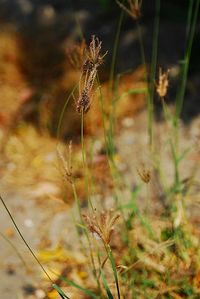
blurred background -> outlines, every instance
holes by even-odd
[[[1,90],[1,110],[0,118],[2,126],[6,126],[12,122],[17,123],[19,119],[32,122],[41,128],[47,126],[52,135],[56,133],[57,122],[67,95],[77,80],[77,71],[69,65],[68,53],[70,48],[84,37],[88,44],[93,33],[103,41],[103,49],[109,51],[100,74],[101,82],[106,82],[109,77],[109,73],[113,51],[114,42],[120,15],[120,9],[114,0],[71,1],[67,0],[43,1],[20,0],[16,1],[2,0],[0,4],[1,40],[0,56],[1,70]],[[172,68],[174,76],[171,81],[169,100],[174,100],[174,91],[173,87],[176,83],[176,76],[179,71],[179,62],[183,57],[185,46],[186,20],[189,1],[172,1],[162,1],[159,37],[158,60],[158,65],[165,69]],[[142,65],[136,23],[129,16],[125,15],[122,23],[119,46],[117,55],[115,73],[121,73],[133,71]],[[188,121],[199,112],[198,95],[199,45],[199,25],[198,23],[192,54],[192,59],[189,72],[189,80],[183,114],[184,121]],[[153,1],[143,1],[142,8],[142,15],[140,22],[147,63],[150,63],[152,46],[152,34],[155,12],[155,6]],[[70,111],[65,114],[65,123],[62,128],[62,138],[71,138],[71,126],[74,134],[78,126],[76,116],[71,117]],[[45,115],[41,115],[45,109]]]

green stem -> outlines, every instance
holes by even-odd
[[[150,104],[149,111],[148,125],[149,139],[149,143],[152,148],[153,140],[153,123],[154,103],[154,88],[156,72],[157,64],[158,43],[159,30],[160,16],[160,0],[156,0],[155,9],[156,9],[156,13],[154,23],[153,43],[152,50],[151,66],[150,79],[150,101],[149,106]]]
[[[27,269],[28,272],[29,268],[25,261],[23,257],[16,247],[9,239],[10,238],[7,238],[1,231],[0,233],[1,237],[13,248],[16,253],[26,269]]]
[[[116,60],[117,52],[119,41],[120,33],[123,20],[124,14],[123,10],[121,10],[121,11],[118,23],[117,28],[114,44],[112,58],[110,72],[110,80],[109,78],[110,84],[110,90],[114,89],[113,88],[113,82],[115,70]]]
[[[93,211],[93,209],[94,209],[92,204],[90,196],[89,179],[88,169],[86,157],[86,154],[84,142],[84,113],[82,109],[81,114],[81,146],[82,158],[83,164],[85,175],[85,185],[87,190],[88,202]]]
[[[145,79],[147,79],[147,69],[146,60],[144,46],[142,34],[141,28],[140,24],[138,20],[136,20],[136,26],[138,34],[139,41],[140,51],[142,64],[144,65],[145,69]]]
[[[194,7],[193,13],[191,12],[193,5],[193,1],[191,0],[188,15],[188,23],[187,25],[188,39],[185,54],[181,72],[182,74],[182,79],[181,81],[179,90],[177,94],[176,101],[176,107],[175,124],[174,124],[177,129],[178,125],[178,120],[180,116],[182,110],[183,104],[184,94],[185,96],[186,85],[188,73],[192,47],[193,43],[196,26],[199,9],[200,0],[196,0],[196,4]]]
[[[89,247],[90,257],[93,269],[94,276],[96,280],[97,284],[98,290],[100,290],[100,284],[99,279],[98,277],[96,268],[94,258],[92,251],[92,246],[91,242],[87,229],[84,229],[84,231],[86,238],[88,242]],[[84,225],[83,217],[81,213],[81,208],[79,199],[77,193],[75,184],[73,181],[72,186],[72,187],[74,198],[76,202],[80,219],[82,227]]]
[[[194,0],[189,0],[190,3],[189,4],[187,19],[186,34],[186,41],[188,40],[190,32],[190,27],[192,16],[193,7],[194,3]]]
[[[62,122],[64,115],[65,112],[70,99],[72,96],[78,85],[77,83],[76,85],[72,90],[69,95],[63,107],[61,114],[59,118],[59,120],[57,128],[57,132],[56,136],[57,134],[57,139],[59,139],[60,135],[60,133]]]
[[[104,244],[105,246],[106,251],[112,267],[114,277],[117,291],[118,299],[120,299],[121,298],[120,293],[119,283],[118,278],[116,266],[115,261],[113,256],[112,251],[109,244]]]

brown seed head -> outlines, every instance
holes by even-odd
[[[107,52],[101,55],[100,53],[101,51],[102,43],[94,34],[92,37],[92,41],[90,43],[89,48],[87,54],[87,60],[95,66],[96,68],[100,66],[103,62],[103,58],[106,56]]]
[[[83,76],[84,74],[85,76],[87,72],[91,73],[95,66],[93,62],[91,60],[87,59],[86,59],[82,67]]]
[[[151,178],[151,174],[150,170],[144,167],[144,164],[143,167],[141,169],[137,169],[138,174],[143,182],[147,184],[149,183]]]
[[[87,91],[88,90],[83,90],[77,102],[76,109],[77,112],[80,113],[87,113],[89,111],[90,107],[90,97]]]
[[[121,8],[127,13],[135,20],[139,19],[141,16],[141,12],[142,0],[128,0],[129,6],[130,7],[127,7],[124,5],[118,0],[116,0],[116,1]]]
[[[169,78],[168,80],[169,74],[169,70],[165,71],[167,72],[162,72],[162,70],[163,69],[159,68],[159,79],[158,83],[156,87],[156,90],[158,94],[161,98],[165,97],[167,93],[169,84]]]
[[[93,87],[97,74],[97,70],[99,66],[103,63],[103,59],[107,53],[107,52],[102,55],[101,54],[101,47],[102,43],[98,38],[93,35],[89,46],[85,51],[85,56],[84,60],[82,64],[82,70],[81,75],[79,81],[79,92],[78,99],[76,102],[76,111],[79,113],[86,113],[89,111],[91,104],[92,93]]]
[[[92,216],[87,215],[83,215],[85,219],[87,225],[90,231],[95,234],[102,240],[105,245],[107,245],[110,243],[111,237],[113,233],[114,229],[114,225],[119,217],[120,217],[120,214],[114,214],[113,216],[113,211],[111,210],[107,211],[103,211],[100,213],[98,215],[95,209]]]

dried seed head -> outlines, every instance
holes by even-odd
[[[141,12],[142,0],[128,0],[129,6],[130,7],[127,7],[120,2],[121,1],[116,0],[116,1],[121,8],[127,13],[135,20],[139,19],[141,16]]]
[[[100,53],[101,51],[102,43],[94,34],[92,37],[92,41],[90,43],[87,55],[88,60],[93,63],[95,67],[99,67],[103,62],[103,58],[106,56],[107,52],[101,55]]]
[[[86,59],[82,67],[82,71],[84,76],[87,72],[91,73],[95,66],[95,65],[91,60],[87,59]]]
[[[162,70],[163,69],[159,68],[159,79],[158,83],[156,87],[156,90],[159,96],[162,98],[166,96],[169,84],[169,78],[168,80],[169,74],[169,70],[165,71],[167,72],[162,72]]]
[[[68,157],[66,160],[64,156],[58,148],[57,149],[58,158],[60,162],[63,176],[71,185],[73,182],[73,178],[74,180],[73,174],[72,161],[71,163],[72,157],[72,141],[70,141],[68,148]]]
[[[151,178],[151,174],[150,170],[144,167],[144,164],[141,169],[137,169],[138,174],[143,182],[147,184],[149,183]]]
[[[119,217],[120,217],[120,214],[114,214],[114,216],[112,210],[100,212],[98,215],[95,209],[92,216],[87,215],[83,215],[83,216],[90,231],[103,241],[103,243],[107,245],[110,243],[111,237],[113,233],[114,229],[114,225]]]
[[[89,111],[90,107],[90,97],[87,91],[85,90],[83,90],[77,102],[76,109],[77,112],[80,113],[87,113]]]
[[[99,66],[103,63],[103,59],[107,52],[102,55],[101,54],[100,55],[102,42],[96,37],[93,35],[89,46],[85,51],[85,56],[84,61],[82,64],[82,70],[81,75],[79,81],[79,94],[78,99],[76,102],[76,111],[79,113],[86,113],[89,111],[91,103],[93,84],[94,86],[95,79],[97,75],[97,70]]]

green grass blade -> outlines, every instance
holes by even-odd
[[[112,268],[113,272],[116,285],[118,295],[118,299],[120,299],[120,292],[118,278],[116,267],[115,261],[113,256],[112,251],[109,245],[108,248],[108,256],[111,263]]]
[[[145,94],[149,91],[148,90],[147,88],[137,88],[133,89],[130,89],[120,95],[116,101],[118,101],[122,99],[128,95],[141,94]]]
[[[64,299],[64,298],[69,299],[69,297],[64,293],[60,287],[55,284],[52,285],[54,289],[58,292],[62,299],[63,298]]]
[[[92,297],[90,298],[98,299],[98,296],[91,291],[91,290],[84,288],[81,286],[70,280],[69,280],[66,278],[62,276],[60,276],[60,279],[72,286],[78,289],[86,294],[87,295]]]
[[[110,70],[110,80],[109,78],[110,83],[110,87],[111,91],[113,87],[113,82],[115,70],[116,59],[118,46],[119,42],[120,35],[122,23],[123,22],[124,12],[125,11],[121,10],[118,22],[116,33],[114,44],[112,58]]]
[[[187,79],[191,54],[192,48],[195,32],[197,21],[199,9],[200,0],[196,1],[192,14],[191,12],[193,5],[193,1],[190,1],[190,6],[188,12],[188,18],[187,31],[188,39],[185,54],[182,65],[181,72],[182,76],[179,91],[178,89],[176,100],[176,110],[175,123],[174,123],[176,128],[178,124],[178,120],[182,111],[183,103],[185,92]]]
[[[105,276],[102,270],[101,271],[101,276],[104,288],[105,288],[107,294],[109,299],[114,299],[114,298],[107,283]]]
[[[23,264],[26,269],[29,270],[29,268],[25,261],[23,257],[16,247],[12,241],[11,243],[11,240],[5,236],[1,231],[0,233],[1,237],[11,246],[16,253],[19,258]]]
[[[158,45],[159,26],[160,22],[160,0],[156,0],[156,4],[155,10],[156,8],[156,13],[154,23],[153,43],[152,50],[151,66],[150,79],[150,97],[149,102],[148,121],[148,125],[149,143],[151,147],[153,140],[153,124],[154,104],[154,90],[156,71],[157,65]]]
[[[62,123],[62,122],[64,115],[65,112],[68,104],[70,100],[70,99],[75,91],[78,85],[78,83],[72,90],[68,96],[64,105],[62,111],[60,115],[58,124],[57,129],[57,138],[61,137],[60,136],[60,131]]]

